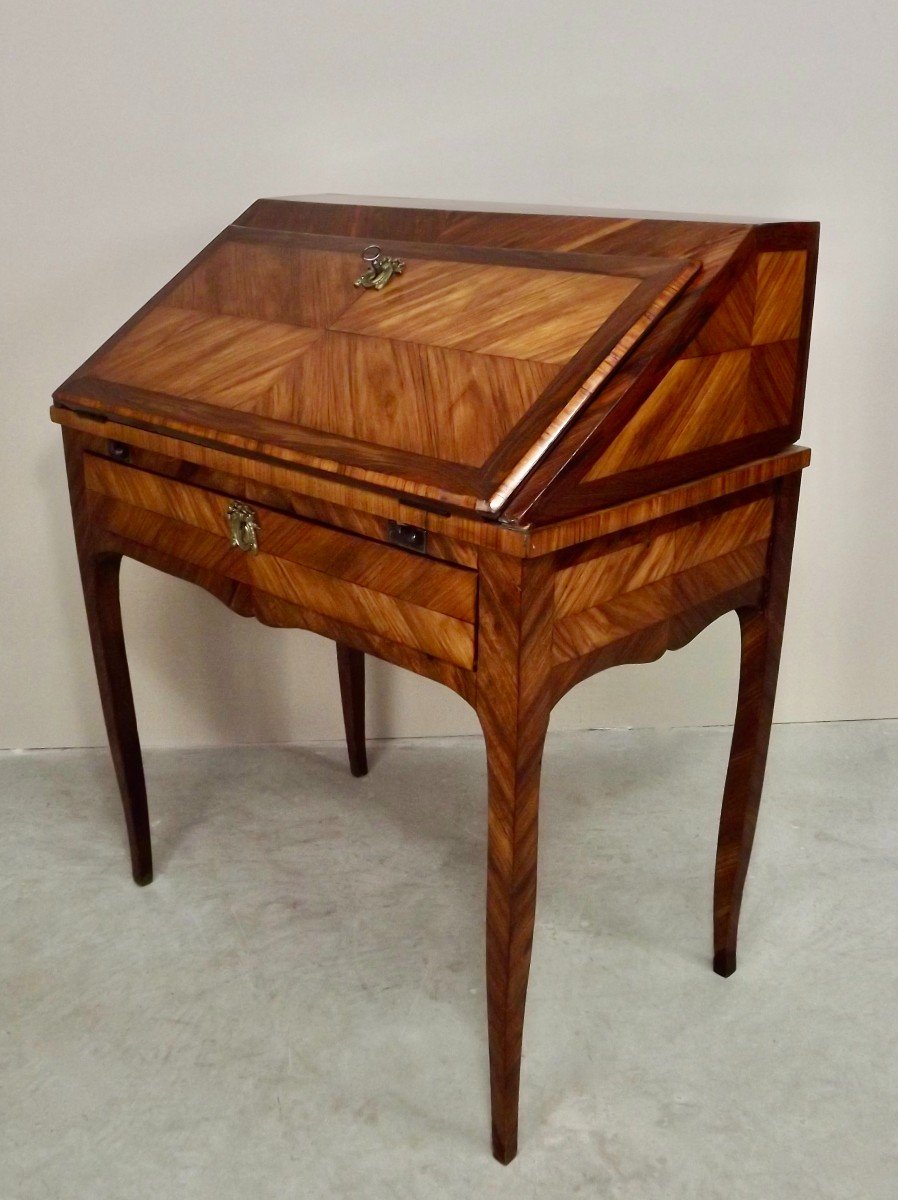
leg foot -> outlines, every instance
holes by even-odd
[[[507,1165],[517,1156],[517,1128],[510,1135],[510,1142],[503,1141],[503,1136],[494,1123],[492,1130],[492,1148],[493,1156],[501,1165]]]
[[[735,972],[737,963],[735,949],[725,948],[715,952],[713,962],[713,971],[722,977],[727,978]]]
[[[353,776],[360,777],[366,775],[368,770],[365,733],[365,657],[364,652],[337,642],[337,657],[341,699],[350,769]]]

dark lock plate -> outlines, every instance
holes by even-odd
[[[390,521],[388,528],[388,539],[391,544],[422,554],[426,553],[427,545],[427,533],[425,529],[412,525]]]

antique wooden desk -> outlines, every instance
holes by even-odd
[[[152,863],[144,779],[119,609],[118,572],[122,554],[197,583],[238,613],[274,626],[307,628],[335,640],[351,770],[364,774],[364,654],[371,654],[448,685],[476,708],[489,761],[486,959],[494,1155],[504,1163],[514,1158],[524,1011],[536,898],[539,773],[549,715],[555,702],[578,681],[613,664],[648,661],[684,644],[728,609],[738,612],[742,634],[741,682],[716,855],[713,968],[723,976],[735,971],[738,915],[762,786],[780,651],[800,475],[810,456],[798,446],[816,263],[817,226],[534,212],[328,198],[257,201],[79,369],[55,394],[52,417],[63,429],[76,541],[103,709],[127,823],[134,880],[150,883]]]

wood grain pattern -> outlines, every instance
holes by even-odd
[[[766,539],[770,533],[773,511],[772,498],[763,498],[653,536],[648,535],[642,540],[627,540],[625,545],[619,547],[619,539],[599,544],[592,556],[555,572],[555,612],[558,619],[686,570],[743,547]]]
[[[488,819],[486,969],[491,1091],[493,1153],[501,1163],[511,1162],[517,1151],[518,1109],[524,1013],[535,918],[539,776],[550,707],[546,684],[551,652],[552,568],[548,557],[530,562],[484,552],[481,563],[480,642],[476,704],[486,743],[488,774]]]
[[[702,357],[745,348],[751,345],[756,301],[757,263],[755,259],[741,274],[702,327],[698,334],[683,351],[682,358]]]
[[[811,454],[806,447],[793,447],[771,457],[711,475],[691,483],[664,489],[636,500],[604,509],[584,517],[573,518],[530,531],[526,553],[533,556],[560,550],[631,527],[639,526],[670,514],[675,514],[723,497],[731,496],[804,469],[810,464]]]
[[[800,472],[810,455],[792,442],[800,425],[816,266],[817,226],[658,219],[595,212],[529,213],[325,200],[257,203],[137,314],[56,392],[52,418],[63,427],[77,548],[103,708],[128,828],[134,878],[148,883],[152,870],[145,790],[118,603],[117,568],[123,555],[204,588],[235,612],[278,628],[303,628],[334,640],[351,771],[366,772],[364,672],[368,653],[445,684],[475,707],[484,732],[488,772],[486,968],[493,1148],[502,1163],[516,1155],[524,1012],[535,922],[540,767],[551,707],[577,682],[614,664],[653,661],[734,608],[742,625],[742,675],[718,844],[714,908],[714,967],[722,975],[734,970],[738,916],[762,785],[779,656]],[[370,241],[406,258],[406,272],[379,295],[354,288],[361,248]],[[260,549],[254,556],[230,547],[225,512],[234,498],[256,511]],[[427,553],[419,557],[388,544],[395,520],[428,531]]]
[[[557,520],[626,500],[659,486],[670,486],[778,452],[797,439],[800,432],[812,311],[818,230],[806,225],[759,226],[710,271],[706,260],[703,275],[654,331],[650,331],[555,448],[522,483],[503,511],[517,522]],[[740,350],[751,349],[751,365],[747,386],[735,389],[742,420],[731,436],[717,442],[701,432],[693,444],[674,431],[686,400],[672,405],[669,415],[660,407],[651,435],[659,434],[659,454],[641,470],[624,461],[616,474],[595,465],[619,436],[630,437],[629,424],[638,418],[641,406],[652,403],[653,390],[663,386],[666,373],[680,360]],[[795,254],[805,266],[799,290],[795,268],[774,283],[775,300],[764,301],[783,316],[778,330],[787,336],[788,358],[780,358],[774,393],[766,392],[764,341],[771,332],[754,333],[754,306],[761,307],[757,282],[759,258]],[[705,407],[710,424],[727,424],[728,412],[710,413]],[[768,271],[764,286],[768,296],[773,273]],[[734,393],[725,390],[721,396],[727,406]],[[671,442],[683,442],[671,456]],[[651,474],[661,466],[656,480]]]
[[[64,384],[56,398],[124,419],[158,419],[171,429],[194,438],[227,437],[247,449],[249,439],[310,466],[474,509],[489,500],[496,511],[531,466],[542,458],[581,408],[698,269],[664,257],[531,253],[424,246],[391,288],[381,293],[350,288],[350,264],[358,271],[358,247],[352,239],[316,238],[277,231],[254,234],[234,228],[183,277]]]
[[[682,648],[712,623],[731,611],[756,604],[763,591],[764,579],[754,579],[729,591],[715,593],[709,599],[682,611],[670,613],[664,620],[640,628],[623,637],[594,648],[586,654],[557,663],[550,674],[549,689],[553,705],[579,683],[597,673],[621,664],[643,664],[655,661],[668,652]]]
[[[674,276],[643,309],[600,363],[590,370],[575,392],[539,435],[510,468],[506,465],[504,478],[488,500],[487,507],[493,512],[500,511],[518,486],[523,483],[547,453],[591,401],[596,393],[637,342],[658,319],[696,273],[690,265]]]
[[[341,622],[361,628],[468,669],[473,668],[475,640],[473,624],[264,553],[251,556],[230,548],[226,539],[187,524],[118,501],[102,499],[96,507],[96,520],[106,529],[127,540],[160,549],[193,566],[247,584],[252,590],[268,593]]]
[[[746,426],[746,432],[787,425],[792,418],[796,396],[796,384],[799,373],[800,343],[795,340],[777,342],[753,348],[751,352],[751,371],[750,386],[753,410],[752,417],[754,424]]]
[[[477,578],[474,572],[349,534],[258,507],[256,513],[260,548],[267,554],[412,603],[471,623],[475,618]],[[209,531],[227,544],[228,535],[227,508],[232,498],[89,455],[84,465],[87,490]]]
[[[729,289],[750,262],[755,246],[751,230],[735,232],[703,253],[701,274],[691,282],[683,295],[643,338],[603,385],[598,395],[564,431],[550,451],[534,468],[512,496],[503,511],[510,518],[522,524],[535,519],[543,523],[592,510],[614,500],[596,501],[577,480],[631,419],[723,299]],[[710,462],[705,473],[719,468],[721,464]]]
[[[728,592],[763,575],[768,543],[759,541],[672,576],[667,576],[647,585],[617,596],[599,605],[575,612],[555,623],[553,639],[553,662],[557,664],[584,655],[653,625],[664,622],[672,615],[696,607],[717,594]]]
[[[752,352],[744,348],[709,357],[683,359],[675,364],[660,385],[583,478],[587,483],[628,470],[633,470],[698,449],[728,441],[756,431],[747,427],[749,416],[748,385]]]
[[[149,313],[130,333],[107,352],[96,364],[96,373],[103,379],[153,391],[232,406],[271,387],[285,366],[322,336],[319,331],[231,316],[214,316],[163,306]]]
[[[507,213],[394,205],[261,201],[220,237],[57,392],[58,401],[146,424],[149,420],[189,438],[226,442],[238,450],[272,456],[354,482],[463,509],[492,508],[519,524],[548,523],[637,496],[647,483],[626,469],[620,481],[604,475],[592,485],[576,486],[576,480],[609,445],[679,357],[706,350],[736,349],[733,330],[745,321],[736,296],[755,290],[760,315],[748,343],[756,350],[784,332],[797,349],[788,427],[748,423],[770,431],[766,440],[731,439],[717,458],[708,444],[699,462],[688,454],[666,459],[665,486],[775,453],[797,437],[801,414],[816,258],[817,228],[811,224],[746,224],[583,213]],[[646,263],[701,262],[701,274],[625,356],[611,355],[611,369],[567,420],[558,416],[611,351],[596,346],[593,363],[575,355],[541,391],[524,380],[517,394],[493,363],[484,371],[470,367],[469,352],[444,348],[449,366],[432,353],[422,369],[433,394],[447,399],[436,425],[418,418],[430,408],[408,400],[413,413],[396,420],[348,419],[345,406],[326,400],[310,425],[299,425],[289,413],[306,402],[294,395],[282,421],[273,416],[285,391],[282,377],[261,391],[245,378],[229,387],[216,375],[199,383],[229,397],[248,388],[237,409],[228,401],[190,399],[191,411],[162,388],[104,382],[95,371],[158,307],[189,308],[211,318],[271,322],[319,332],[351,313],[371,309],[373,298],[350,287],[353,265],[364,242],[378,240],[425,251],[412,259],[439,278],[441,271],[554,272],[559,278],[589,276],[648,280]],[[385,349],[372,357],[370,387],[360,385],[360,396],[374,391],[383,360],[399,353]],[[395,426],[400,430],[387,445],[365,440]],[[328,431],[328,414],[339,414],[343,434]],[[413,450],[418,423],[428,453]],[[755,390],[761,368],[751,371],[750,390]],[[502,415],[487,434],[493,408]],[[389,304],[396,290],[380,294]]]
[[[386,289],[382,295],[370,291],[332,325],[335,330],[469,351],[474,353],[560,365],[567,362],[638,286],[638,278],[465,263],[413,261],[408,262],[400,285]]]
[[[110,443],[126,447],[132,462],[154,472],[233,494],[243,488],[248,499],[387,542],[390,521],[419,525],[429,530],[428,553],[434,557],[472,567],[477,565],[477,546],[480,541],[511,553],[522,539],[522,532],[505,534],[502,527],[467,518],[449,517],[441,512],[411,506],[395,495],[363,490],[273,461],[237,455],[230,448],[204,446],[116,422],[101,422],[54,405],[50,414],[54,423],[80,433],[89,452],[108,457]]]
[[[63,429],[63,441],[71,501],[75,540],[89,630],[103,714],[114,768],[124,812],[134,882],[143,887],[153,879],[153,861],[145,779],[122,625],[119,595],[119,575],[121,556],[105,545],[90,519],[85,498],[80,446],[76,435]]]
[[[297,628],[310,631],[443,684],[473,705],[476,692],[476,681],[474,673],[410,647],[401,645],[366,629],[350,625],[276,596],[254,590],[246,584],[230,579],[219,573],[199,567],[163,550],[104,531],[103,540],[111,553],[125,556],[206,590],[240,616],[257,618],[262,624],[285,629]]]
[[[353,626],[277,596],[255,591],[252,598],[254,616],[264,624],[278,628],[302,628],[316,633],[445,685],[473,706],[476,692],[476,680],[474,672],[409,646],[401,645],[387,638],[357,626]]]
[[[365,653],[338,641],[336,648],[337,652],[338,672],[345,732],[351,773],[357,777],[367,775],[368,769],[365,734]]]
[[[705,219],[680,215],[656,218],[592,208],[562,209],[539,206],[503,206],[486,204],[337,196],[269,198],[256,201],[234,223],[241,228],[261,230],[290,230],[362,238],[385,238],[452,245],[489,246],[606,254],[639,254],[662,253],[671,257],[710,259],[730,239],[744,235],[751,227],[743,222]]]
[[[248,501],[291,515],[295,515],[385,544],[391,543],[392,522],[383,517],[323,500],[283,487],[283,478],[279,479],[281,486],[212,468],[133,447],[128,447],[128,461],[136,467],[206,489],[230,495],[242,494]],[[477,548],[430,529],[427,542],[427,557],[475,569],[477,565]],[[406,524],[414,524],[421,513],[410,508],[397,512],[397,519]],[[108,456],[108,441],[94,439],[92,450],[99,456]],[[274,476],[284,475],[275,468]],[[288,481],[296,486],[296,478]]]
[[[295,504],[321,502],[341,509],[356,505],[358,514],[418,525],[432,534],[452,539],[459,555],[471,555],[463,547],[485,547],[518,557],[534,557],[637,524],[803,469],[810,461],[810,450],[798,446],[763,459],[679,486],[667,488],[632,501],[532,529],[413,507],[394,495],[360,489],[270,460],[238,455],[229,446],[206,446],[118,422],[101,423],[55,405],[50,412],[52,421],[91,440],[95,451],[105,446],[107,437],[123,444],[230,475],[242,471],[251,484],[258,482],[296,493]]]
[[[759,255],[757,265],[757,294],[751,339],[754,345],[798,339],[800,335],[803,297],[807,266],[807,253],[803,251],[765,252]]]
[[[360,297],[353,283],[359,274],[357,254],[336,254],[295,244],[252,242],[228,240],[214,248],[163,300],[166,305],[222,316],[245,317],[256,321],[301,326],[313,330],[323,330]]]
[[[796,473],[780,483],[763,597],[759,604],[739,608],[742,646],[738,702],[721,813],[715,873],[714,902],[714,971],[725,977],[735,972],[738,924],[743,891],[755,833],[767,759],[783,633],[801,475]]]
[[[268,387],[240,405],[241,410],[360,442],[380,445],[442,461],[479,467],[518,422],[557,373],[555,368],[545,364],[414,344],[410,342],[328,331]]]
[[[357,441],[340,435],[290,424],[232,406],[226,409],[197,400],[189,400],[84,376],[70,392],[66,387],[55,394],[56,408],[74,407],[75,412],[102,419],[114,409],[114,424],[124,424],[201,445],[211,445],[250,457],[271,460],[374,491],[385,492],[405,502],[448,511],[451,506],[470,511],[482,486],[477,471],[469,467]],[[401,470],[407,473],[400,481],[396,473]]]
[[[697,452],[742,445],[748,438],[779,432],[782,445],[791,440],[801,378],[799,331],[801,326],[808,257],[805,251],[767,251],[756,256],[738,278],[697,335],[631,419],[581,474],[584,504],[601,502],[601,497],[587,487],[629,471],[636,482],[639,469],[674,460],[681,461],[685,478]]]

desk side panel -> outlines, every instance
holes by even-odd
[[[662,373],[658,373],[660,358],[656,342],[649,338],[586,416],[581,449],[554,479],[531,479],[511,502],[508,511],[519,520],[540,525],[617,504],[782,451],[797,439],[801,426],[817,257],[817,225],[761,226],[724,292],[705,310],[703,322],[693,329]],[[677,321],[676,309],[667,319]]]

